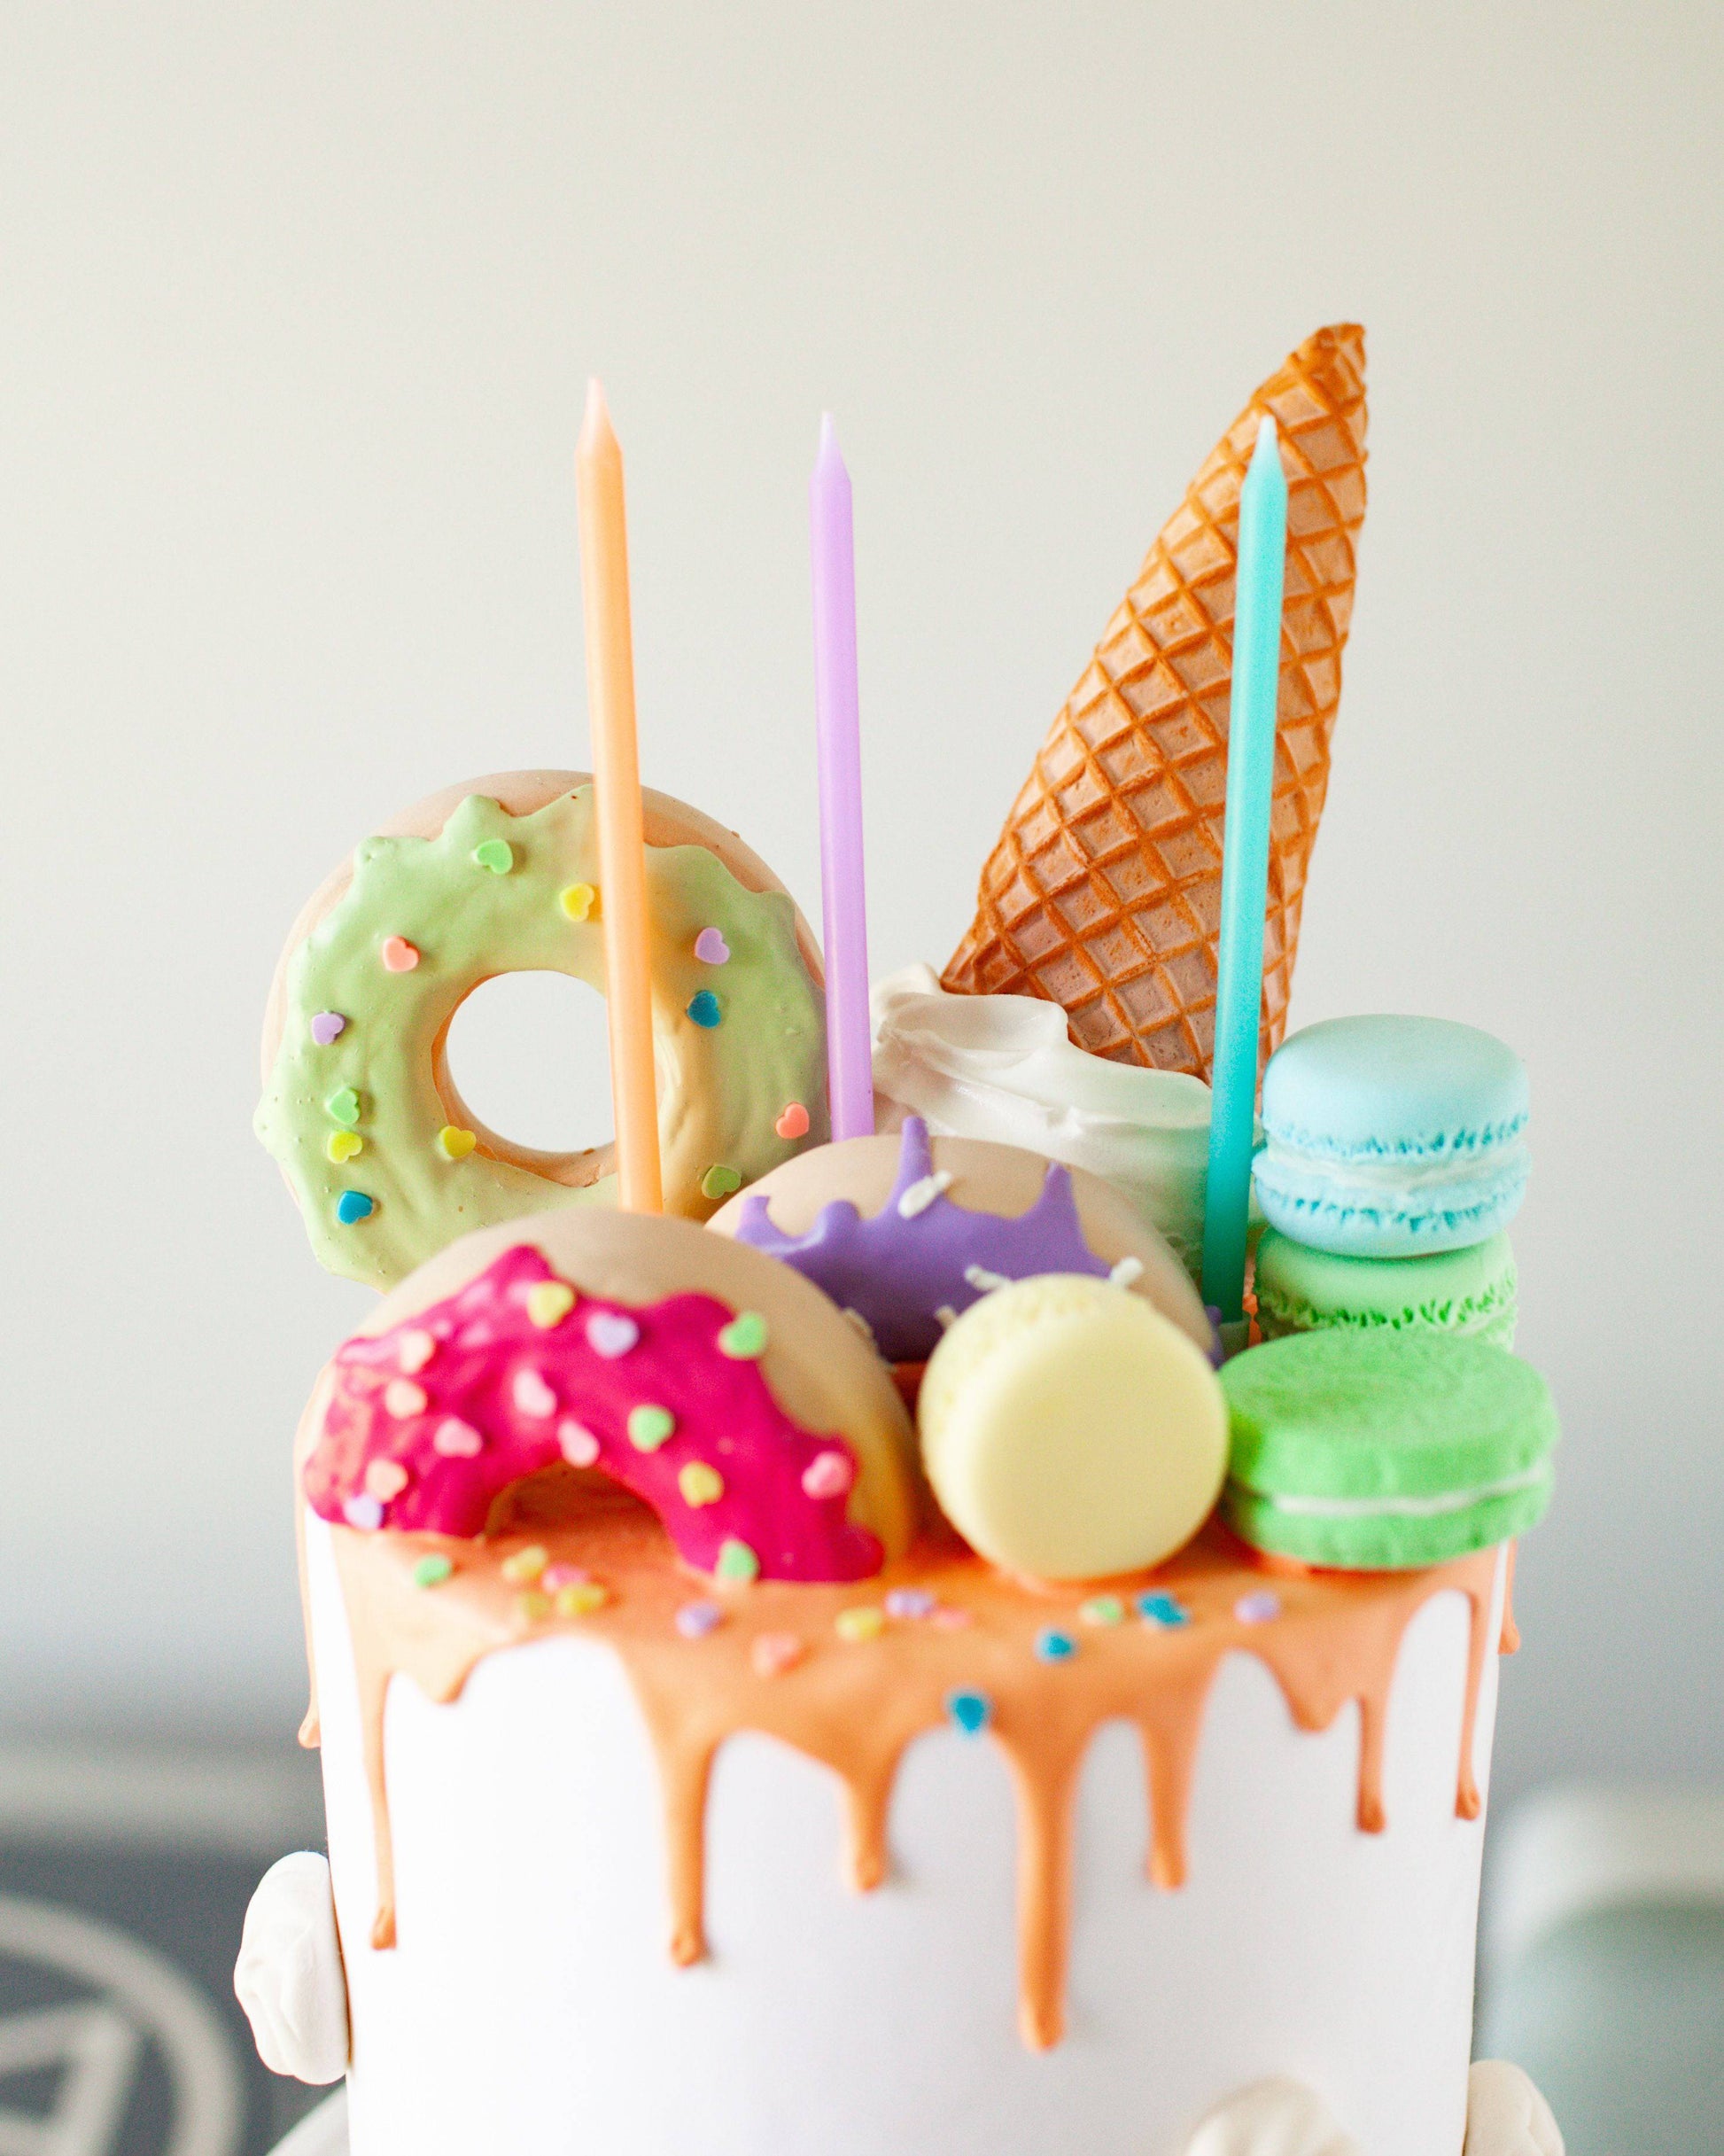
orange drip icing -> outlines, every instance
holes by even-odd
[[[354,1646],[377,1843],[378,1904],[373,1944],[393,1943],[394,1893],[383,1736],[388,1683],[403,1671],[435,1702],[453,1701],[481,1655],[553,1631],[581,1631],[609,1643],[625,1664],[651,1736],[664,1793],[672,1958],[685,1965],[703,1955],[704,1815],[711,1763],[726,1738],[746,1729],[771,1734],[832,1769],[845,1786],[849,1877],[865,1891],[888,1876],[887,1816],[900,1756],[915,1735],[949,1724],[947,1699],[955,1689],[982,1691],[992,1706],[988,1736],[1006,1755],[1017,1808],[1021,2021],[1026,2043],[1039,2050],[1060,2041],[1069,1923],[1072,1798],[1090,1739],[1105,1720],[1130,1720],[1141,1734],[1150,1792],[1152,1880],[1171,1889],[1185,1879],[1184,1820],[1209,1685],[1228,1653],[1248,1651],[1272,1671],[1299,1728],[1324,1730],[1348,1699],[1361,1710],[1356,1821],[1368,1833],[1383,1827],[1382,1754],[1387,1698],[1405,1627],[1432,1596],[1456,1589],[1470,1601],[1471,1636],[1456,1812],[1477,1816],[1472,1750],[1497,1553],[1488,1550],[1418,1574],[1277,1576],[1278,1615],[1254,1624],[1234,1615],[1239,1598],[1265,1592],[1266,1573],[1216,1525],[1154,1575],[1155,1590],[1178,1597],[1192,1622],[1176,1629],[1082,1622],[1086,1590],[1030,1590],[998,1574],[949,1538],[928,1538],[877,1579],[847,1586],[717,1587],[682,1570],[654,1517],[613,1487],[582,1487],[571,1518],[570,1492],[524,1487],[506,1530],[474,1545],[436,1537],[331,1531]],[[612,1599],[595,1614],[571,1620],[529,1615],[499,1565],[530,1541],[605,1583]],[[881,1604],[892,1587],[922,1587],[967,1623],[893,1619],[876,1638],[847,1642],[834,1627],[841,1611]],[[765,1677],[753,1667],[752,1643],[765,1632],[796,1634],[807,1651],[795,1667]],[[692,1599],[720,1602],[726,1621],[703,1638],[683,1638],[673,1627],[676,1609]],[[1033,1643],[1051,1623],[1070,1631],[1079,1651],[1060,1664],[1038,1660]],[[413,1564],[434,1550],[452,1559],[454,1576],[430,1591],[411,1584]],[[1113,1587],[1126,1603],[1138,1582]]]

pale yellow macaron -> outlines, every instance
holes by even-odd
[[[1213,1368],[1185,1332],[1143,1299],[1097,1278],[1054,1273],[1023,1280],[986,1296],[951,1325],[928,1363],[917,1413],[927,1476],[947,1517],[979,1553],[1014,1573],[1051,1580],[1097,1578],[1153,1566],[1188,1541],[1215,1506],[1226,1472],[1228,1421],[1223,1396]]]

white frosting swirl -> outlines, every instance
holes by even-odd
[[[1290,2079],[1277,2077],[1238,2092],[1208,2113],[1186,2144],[1183,2156],[1361,2156],[1357,2144],[1340,2129],[1324,2103],[1305,2086]]]
[[[264,1876],[248,1905],[234,1981],[237,1996],[250,2022],[260,2058],[271,2071],[317,2086],[338,2081],[346,2073],[349,2052],[347,1995],[328,1861],[322,1855],[301,1851],[281,1858]]]
[[[913,966],[882,979],[872,991],[875,1087],[882,1099],[881,1128],[895,1128],[908,1112],[922,1116],[934,1133],[1009,1143],[1095,1173],[1116,1187],[1172,1244],[1194,1277],[1200,1271],[1211,1091],[1197,1078],[1107,1061],[1076,1047],[1068,1039],[1065,1014],[1056,1004],[1022,996],[950,994],[928,966]]]

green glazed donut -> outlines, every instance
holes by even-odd
[[[484,980],[514,970],[561,970],[603,991],[605,977],[591,784],[585,774],[540,771],[480,779],[419,804],[371,839],[315,894],[295,925],[277,970],[266,1022],[258,1136],[285,1172],[320,1261],[330,1271],[387,1288],[458,1235],[572,1202],[615,1202],[611,1147],[563,1156],[519,1148],[482,1125],[462,1103],[447,1067],[446,1039],[455,1010]],[[827,1135],[823,998],[817,950],[788,892],[736,837],[669,796],[645,794],[655,1042],[666,1211],[703,1220],[730,1194]]]

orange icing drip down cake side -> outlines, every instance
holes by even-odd
[[[376,1833],[378,1897],[373,1945],[394,1943],[394,1886],[384,1753],[384,1712],[391,1677],[406,1673],[435,1702],[454,1701],[482,1655],[559,1631],[579,1631],[611,1646],[629,1675],[656,1750],[664,1795],[673,1958],[685,1965],[703,1956],[704,1807],[711,1763],[724,1740],[744,1730],[768,1733],[831,1768],[845,1789],[850,1881],[866,1892],[887,1876],[887,1816],[898,1762],[912,1739],[935,1728],[963,1727],[999,1745],[1010,1770],[1018,1813],[1021,2020],[1025,2043],[1042,2050],[1060,2040],[1068,1930],[1072,1801],[1085,1748],[1099,1724],[1122,1718],[1140,1731],[1151,1795],[1151,1880],[1164,1889],[1184,1883],[1185,1815],[1208,1688],[1223,1657],[1242,1649],[1272,1671],[1299,1728],[1324,1730],[1349,1700],[1361,1710],[1356,1824],[1380,1832],[1385,1716],[1401,1642],[1409,1621],[1433,1595],[1455,1589],[1470,1603],[1471,1641],[1455,1804],[1464,1818],[1480,1809],[1471,1762],[1497,1553],[1488,1549],[1425,1572],[1366,1575],[1268,1573],[1216,1525],[1148,1579],[1052,1594],[1008,1580],[952,1540],[930,1538],[865,1583],[718,1588],[680,1566],[663,1528],[644,1506],[616,1488],[565,1476],[523,1485],[501,1530],[480,1541],[330,1529],[355,1654]]]

